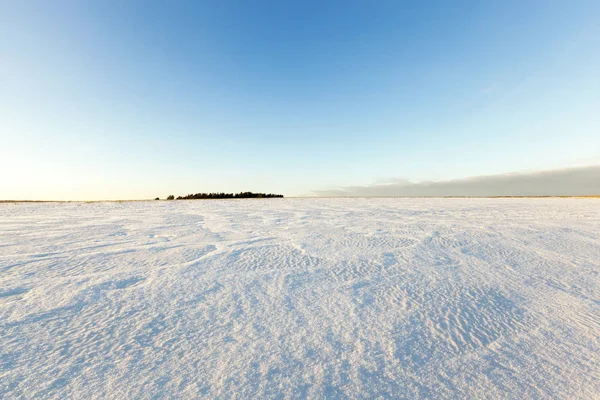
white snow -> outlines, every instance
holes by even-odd
[[[160,202],[0,204],[0,398],[316,398],[600,398],[600,199],[272,199],[268,200],[185,201]]]

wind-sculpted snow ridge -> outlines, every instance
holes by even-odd
[[[281,199],[253,201],[0,204],[0,398],[274,398],[481,398],[534,399],[559,398],[591,399],[600,397],[600,201],[592,199]]]

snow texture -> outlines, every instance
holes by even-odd
[[[528,399],[563,398],[591,399],[600,397],[600,203],[594,199],[271,199],[210,201],[0,204],[0,398],[333,398],[463,398]]]

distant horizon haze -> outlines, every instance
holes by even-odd
[[[600,197],[600,165],[554,170],[512,173],[484,176],[478,176],[446,181],[427,181],[417,182],[401,179],[385,182],[377,182],[370,185],[333,188],[315,191],[299,195],[282,195],[288,198],[351,197]],[[132,201],[157,200],[165,200],[173,194],[175,200],[184,200],[187,195],[179,193],[158,196],[152,196],[144,198],[128,198],[120,197],[104,199],[99,198],[47,199],[20,199],[14,198],[0,199],[0,202],[13,201]],[[208,192],[224,193],[218,190]],[[235,191],[238,193],[247,191]]]

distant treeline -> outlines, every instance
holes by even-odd
[[[280,194],[264,193],[241,192],[239,193],[203,193],[189,194],[185,196],[179,196],[176,198],[172,195],[168,196],[166,200],[172,200],[176,199],[179,200],[202,199],[219,199],[242,198],[283,198],[284,196]]]

